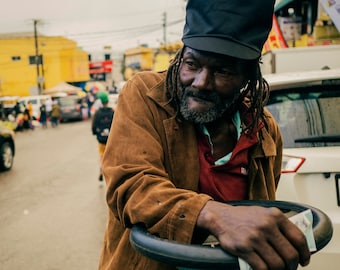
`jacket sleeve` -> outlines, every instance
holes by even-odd
[[[115,217],[125,227],[129,228],[134,224],[141,223],[145,225],[151,233],[157,233],[160,237],[181,242],[191,242],[198,214],[207,201],[211,199],[208,195],[198,194],[192,190],[177,188],[172,181],[165,167],[165,142],[161,137],[158,130],[155,126],[159,124],[154,113],[150,108],[152,102],[141,88],[148,88],[141,83],[136,84],[131,80],[126,83],[120,94],[103,160],[103,172],[107,185],[107,201],[110,209]]]

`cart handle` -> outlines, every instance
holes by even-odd
[[[130,235],[130,242],[134,248],[143,255],[150,258],[164,263],[181,267],[186,267],[198,269],[218,269],[239,270],[238,258],[225,252],[222,248],[195,244],[184,244],[157,237],[151,234],[141,225],[136,225],[132,227]],[[320,250],[328,244],[332,237],[333,231],[332,223],[327,215],[317,208],[304,204],[282,201],[252,200],[246,200],[242,201],[231,201],[226,203],[236,206],[251,206],[274,207],[278,208],[287,215],[292,215],[310,209],[313,215],[313,232],[317,249],[314,253]]]

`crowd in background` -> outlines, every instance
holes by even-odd
[[[50,98],[43,101],[39,109],[39,115],[34,115],[33,113],[32,104],[29,100],[26,105],[22,102],[17,101],[15,105],[9,110],[7,109],[5,110],[2,103],[0,101],[0,124],[5,126],[16,132],[26,131],[29,130],[33,130],[37,127],[47,128],[48,126],[55,127],[59,125],[61,114],[60,107],[58,103],[58,98]],[[97,93],[93,91],[89,91],[85,97],[79,99],[80,104],[83,111],[84,111],[84,115],[83,119],[90,119],[93,115],[95,111],[102,107],[101,100],[97,97]]]

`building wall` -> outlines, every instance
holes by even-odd
[[[131,79],[130,78],[139,71],[152,70],[153,66],[153,56],[154,50],[151,48],[149,48],[141,46],[136,48],[129,49],[124,52],[124,63],[125,69],[124,74],[125,80]]]
[[[178,42],[174,43],[161,46],[158,48],[151,48],[141,47],[130,49],[125,51],[124,56],[125,54],[125,79],[127,80],[135,74],[140,71],[150,70],[157,71],[162,71],[167,69],[170,63],[171,59],[173,59],[177,51],[183,46],[182,42]]]
[[[105,84],[108,88],[112,88],[113,84],[117,86],[118,84],[124,80],[122,70],[123,60],[124,56],[123,51],[117,51],[113,50],[112,51],[110,47],[106,48],[105,46],[103,50],[94,51],[88,52],[91,56],[91,62],[98,62],[103,61],[109,59],[105,59],[105,55],[109,55],[113,63],[112,66],[112,70],[110,73],[106,73],[105,80]]]
[[[33,35],[23,35],[14,34],[12,35],[0,35],[0,96],[14,95],[25,96],[39,94],[37,83],[38,79],[37,74],[37,66],[34,61],[36,52],[35,49],[35,41]],[[54,37],[38,36],[38,49],[39,53],[43,58],[43,64],[39,66],[41,90],[52,87],[63,81],[71,83],[85,81],[89,80],[88,53],[78,49],[76,42],[62,37]]]

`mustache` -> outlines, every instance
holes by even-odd
[[[183,94],[187,96],[194,97],[204,100],[213,102],[219,99],[219,95],[215,92],[214,92],[207,90],[198,90],[193,87],[189,86],[183,88]]]

